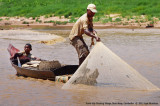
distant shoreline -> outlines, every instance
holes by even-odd
[[[10,30],[19,29],[62,29],[60,30],[66,29],[71,30],[74,24],[75,23],[71,23],[64,25],[54,25],[50,23],[49,24],[45,24],[41,23],[42,24],[18,24],[6,25],[2,25],[0,26],[0,30],[8,30],[12,29]],[[120,25],[104,24],[99,24],[101,23],[97,24],[98,23],[94,24],[94,28],[97,29],[102,29],[117,28],[121,28],[136,29],[145,29],[147,28],[146,26],[142,26],[134,25],[135,26],[127,25]],[[151,27],[147,27],[149,28],[153,28],[160,29],[160,28],[159,24],[158,26]]]
[[[53,17],[47,18],[41,17],[39,21],[38,22],[34,19],[33,18],[17,17],[0,17],[0,19],[3,19],[0,22],[0,30],[7,29],[7,30],[12,29],[43,29],[43,28],[45,29],[49,28],[50,29],[71,29],[73,26],[75,22],[74,23],[70,23],[69,21],[70,20],[63,17],[61,18],[57,17]],[[160,28],[160,21],[155,21],[155,23],[154,24],[150,24],[150,21],[144,22],[137,22],[134,20],[130,21],[128,21],[112,22],[105,23],[99,22],[93,22],[94,26],[94,28],[99,29],[116,28],[128,28],[132,29],[139,28]],[[47,20],[47,24],[46,22]]]

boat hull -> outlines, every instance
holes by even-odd
[[[17,75],[20,76],[29,77],[34,78],[48,80],[46,79],[55,81],[55,77],[58,76],[65,75],[69,75],[74,74],[77,69],[78,69],[78,65],[69,65],[63,66],[59,68],[48,71],[49,70],[45,71],[47,70],[37,70],[37,68],[33,68],[31,67],[27,68],[19,67],[11,62],[13,67],[14,67],[17,72]]]

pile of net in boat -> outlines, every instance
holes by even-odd
[[[154,85],[133,68],[124,61],[118,56],[114,53],[101,42],[98,42],[91,51],[90,53],[75,73],[66,84],[61,88],[66,89],[72,88],[71,87],[72,85],[77,84],[82,84],[99,86],[112,87],[128,88],[132,88],[140,90],[159,90],[159,88]]]
[[[38,68],[40,70],[44,70],[49,71],[53,70],[57,68],[60,68],[61,66],[60,62],[56,60],[57,61],[52,60],[54,61],[41,61]]]

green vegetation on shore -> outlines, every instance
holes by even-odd
[[[121,14],[121,17],[125,18],[123,17],[133,18],[133,16],[139,16],[143,15],[147,16],[148,19],[146,20],[151,20],[152,17],[157,17],[159,20],[160,16],[160,0],[76,0],[31,0],[33,1],[27,0],[0,0],[0,17],[2,16],[6,16],[10,17],[15,16],[34,17],[33,18],[37,17],[42,16],[42,15],[46,17],[59,16],[59,17],[63,16],[66,18],[71,18],[71,22],[72,22],[76,21],[73,19],[80,16],[86,12],[86,8],[89,3],[93,3],[96,4],[98,12],[95,16],[95,21],[98,21],[105,16],[111,14]],[[104,23],[109,22],[113,21],[112,20],[109,16],[108,18],[103,20],[102,22]],[[118,20],[118,18],[114,21],[118,22],[122,20],[119,18]]]

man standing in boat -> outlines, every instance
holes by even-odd
[[[86,44],[83,39],[83,36],[81,35],[85,34],[91,37],[93,41],[94,37],[96,40],[96,41],[100,41],[100,39],[97,35],[96,37],[96,32],[93,28],[93,22],[92,24],[93,18],[93,17],[95,14],[96,12],[97,14],[96,6],[93,4],[89,4],[87,7],[87,13],[86,13],[80,17],[74,25],[69,36],[69,38],[71,42],[71,43],[75,48],[78,54],[79,60],[79,65],[83,64],[82,63],[88,55],[89,54],[89,50],[87,45]]]

